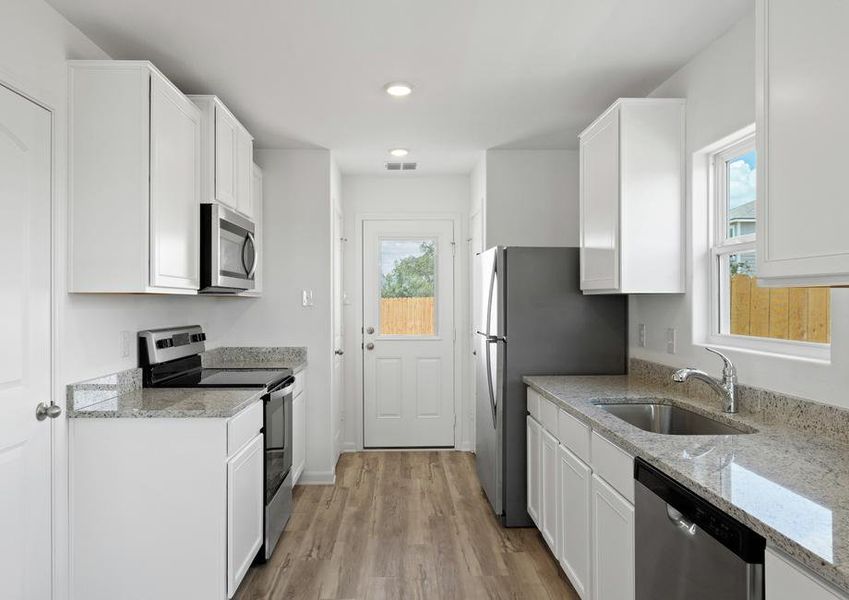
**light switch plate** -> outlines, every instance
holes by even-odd
[[[639,347],[646,348],[646,325],[643,323],[639,323],[638,328],[638,343]]]
[[[313,290],[302,290],[302,305],[305,307],[310,307],[314,306],[313,294]]]
[[[667,331],[666,342],[667,340],[667,352],[671,354],[676,354],[677,336],[677,328],[668,328]]]
[[[121,333],[121,354],[122,358],[129,358],[131,354],[131,341],[132,339],[130,331],[124,330]]]

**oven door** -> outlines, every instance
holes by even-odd
[[[259,251],[255,241],[255,226],[253,222],[229,209],[216,204],[201,204],[201,292],[238,292],[253,289],[255,284],[254,280]]]
[[[294,387],[294,378],[290,377],[285,380],[278,389],[271,392],[265,396],[264,434],[265,440],[265,501],[266,505],[271,503],[289,472],[292,465],[292,394]]]

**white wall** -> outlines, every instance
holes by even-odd
[[[631,296],[630,303],[630,355],[675,366],[699,366],[719,376],[719,360],[706,353],[698,342],[704,340],[707,264],[706,206],[703,200],[705,182],[697,160],[694,176],[693,153],[755,122],[755,67],[754,20],[751,14],[697,56],[652,93],[656,97],[686,97],[687,106],[688,217],[689,227],[688,268],[688,294],[672,296]],[[847,407],[849,400],[845,393],[849,375],[849,290],[835,289],[832,293],[832,361],[827,364],[743,351],[728,351],[738,368],[739,380],[743,383]],[[676,328],[678,333],[678,352],[674,355],[666,353],[666,328]],[[647,347],[641,348],[636,345],[638,323],[646,323]]]
[[[484,168],[485,186],[483,192],[485,199],[485,248],[497,245],[532,246],[577,246],[579,242],[578,163],[578,152],[574,150],[487,150]]]
[[[327,150],[256,150],[254,158],[263,171],[264,245],[265,251],[263,297],[248,301],[250,307],[220,315],[227,323],[214,321],[209,325],[213,331],[223,330],[228,344],[281,345],[307,346],[308,354],[306,411],[307,429],[307,461],[302,478],[303,482],[332,482],[336,456],[333,448],[331,388],[332,358],[331,218],[331,155]],[[314,307],[302,307],[301,290],[313,290]]]
[[[461,225],[455,235],[458,250],[455,265],[455,325],[459,333],[468,329],[468,260],[465,241],[467,237],[470,202],[470,177],[465,175],[411,176],[404,174],[394,174],[388,176],[342,175],[342,199],[345,223],[345,234],[349,241],[345,249],[344,281],[346,291],[350,299],[344,314],[345,330],[345,425],[344,436],[346,449],[357,449],[362,445],[361,408],[362,399],[361,356],[361,297],[357,299],[357,293],[361,288],[361,260],[352,243],[357,238],[358,217],[366,215],[411,216],[433,214],[455,215]],[[474,410],[473,400],[469,394],[469,352],[467,336],[458,335],[455,350],[455,393],[460,402],[457,408],[459,417],[455,437],[456,448],[471,449],[473,429],[468,417]]]

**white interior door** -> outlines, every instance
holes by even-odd
[[[344,352],[344,339],[343,316],[344,305],[343,274],[344,252],[343,215],[337,208],[334,212],[334,228],[333,232],[334,242],[333,273],[333,327],[334,345],[333,386],[334,404],[338,413],[335,417],[334,442],[337,455],[341,452],[341,442],[343,419],[343,410]]]
[[[51,114],[46,110],[0,84],[0,254],[5,260],[0,296],[0,329],[3,333],[3,342],[0,346],[0,598],[12,600],[45,600],[51,597],[51,420],[36,420],[36,407],[40,402],[49,403],[51,395],[51,255]]]
[[[452,220],[366,220],[363,226],[363,295],[364,447],[454,447],[454,441],[454,233]]]

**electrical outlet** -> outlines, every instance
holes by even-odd
[[[310,307],[314,306],[313,294],[313,290],[302,290],[302,305],[305,307]]]
[[[677,336],[677,328],[668,328],[667,331],[666,341],[667,343],[667,352],[671,354],[676,354]]]
[[[132,337],[130,331],[124,330],[121,333],[121,354],[122,358],[129,358],[131,354],[131,345]]]
[[[643,323],[639,323],[638,328],[638,343],[639,347],[646,348],[646,325]]]

